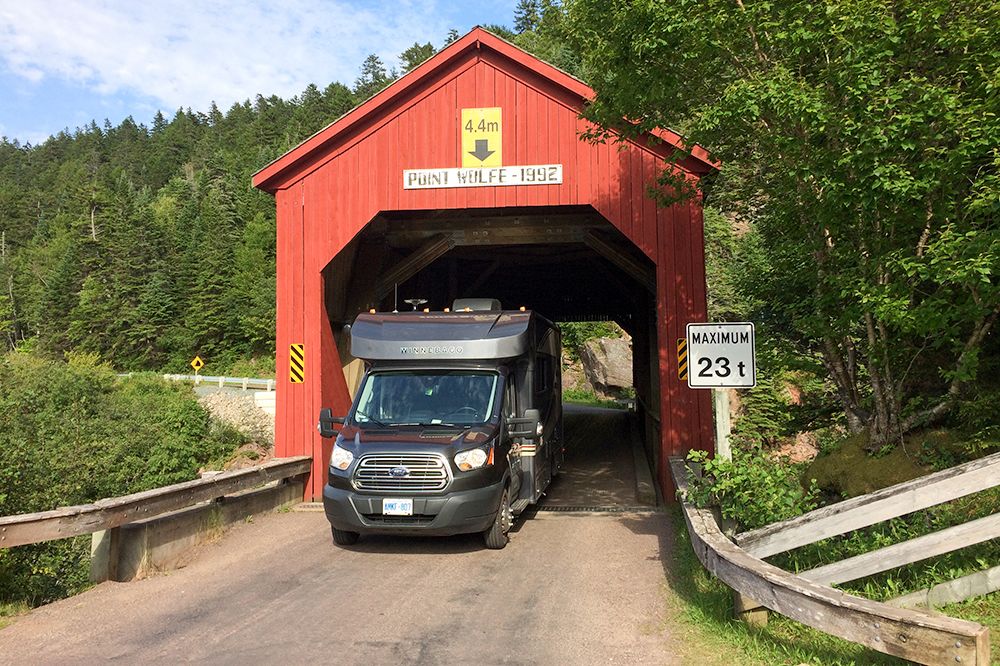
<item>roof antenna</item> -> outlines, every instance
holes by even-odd
[[[398,314],[398,282],[394,282],[394,307],[393,312]]]

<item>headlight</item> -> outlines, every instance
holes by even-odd
[[[454,460],[457,467],[462,471],[468,471],[480,468],[493,462],[492,449],[492,445],[486,449],[482,448],[478,448],[460,452],[456,454]]]
[[[349,451],[340,447],[335,444],[332,451],[330,461],[330,466],[342,470],[347,470],[354,458],[353,454]]]

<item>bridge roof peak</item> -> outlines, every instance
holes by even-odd
[[[468,65],[483,61],[522,80],[528,80],[542,93],[581,112],[586,102],[595,98],[595,93],[587,84],[481,27],[477,26],[430,58],[254,174],[252,181],[255,187],[274,193],[377,127],[379,120],[402,113],[419,97],[460,74]],[[700,176],[718,166],[701,146],[693,146],[689,156],[680,163],[682,168]],[[681,135],[667,129],[659,129],[651,133],[665,146],[664,154],[676,148],[686,149]]]

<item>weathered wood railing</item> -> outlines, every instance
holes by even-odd
[[[712,512],[684,502],[689,470],[683,458],[672,457],[669,462],[695,552],[705,568],[745,598],[742,610],[751,610],[757,604],[825,632],[920,664],[972,664],[984,666],[990,663],[989,629],[976,623],[910,609],[857,597],[829,587],[832,583],[851,580],[983,541],[976,529],[985,526],[987,535],[993,532],[993,520],[973,521],[943,538],[936,538],[947,530],[796,575],[759,559],[996,486],[1000,484],[1000,454],[820,509],[794,519],[738,535],[733,543],[720,529]],[[980,578],[997,581],[987,570]],[[946,545],[947,539],[961,539]]]
[[[0,549],[87,534],[117,528],[128,523],[152,517],[276,481],[290,479],[307,474],[311,468],[311,457],[276,459],[256,467],[229,472],[124,496],[99,500],[93,503],[27,514],[0,517]]]

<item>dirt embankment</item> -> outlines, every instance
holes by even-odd
[[[239,469],[263,463],[274,456],[274,418],[256,406],[252,394],[227,393],[222,391],[198,397],[200,404],[209,411],[211,417],[235,428],[248,437],[249,441],[238,449],[224,467],[226,470]]]

